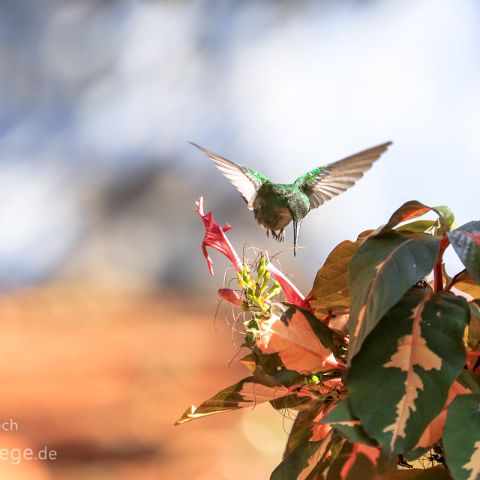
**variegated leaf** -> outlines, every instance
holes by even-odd
[[[373,439],[369,437],[361,425],[360,421],[354,415],[351,408],[349,398],[344,398],[336,404],[334,408],[326,415],[322,421],[322,423],[330,425],[343,435],[351,443],[359,443],[371,446],[378,444]]]
[[[327,480],[371,480],[390,479],[390,475],[395,474],[397,469],[396,460],[387,456],[382,455],[378,447],[369,446],[362,444],[357,444],[346,441],[343,445],[341,450],[333,463],[329,469],[327,476]]]
[[[312,403],[312,399],[308,396],[301,396],[296,392],[289,395],[276,398],[270,401],[270,403],[274,409],[279,410],[286,410],[284,409],[293,410],[301,410],[308,409],[311,403]]]
[[[480,221],[472,221],[448,233],[449,240],[467,270],[477,283],[480,283]]]
[[[268,386],[257,382],[254,377],[248,377],[235,384],[222,390],[208,400],[197,407],[193,405],[186,410],[180,419],[176,421],[175,425],[179,425],[198,418],[242,408],[251,407],[261,403],[274,400],[284,396],[290,395],[295,391],[295,387],[275,386]]]
[[[311,409],[299,411],[296,417],[293,425],[290,431],[286,447],[284,453],[283,458],[286,458],[294,450],[302,444],[306,443],[311,439],[313,431],[313,421],[324,408],[324,401],[319,401],[310,408]]]
[[[451,386],[448,395],[447,400],[439,415],[433,419],[424,431],[415,448],[422,449],[428,448],[435,444],[442,436],[446,420],[448,408],[457,395],[469,394],[471,391],[463,386],[456,380]]]
[[[271,318],[260,323],[260,336],[256,346],[265,354],[277,353],[283,364],[289,370],[293,370],[301,373],[308,374],[342,368],[343,364],[336,359],[333,353],[335,333],[318,320],[313,314],[294,305],[277,303],[271,306]]]
[[[340,472],[340,479],[345,480],[349,477],[352,472],[354,465],[360,457],[364,457],[366,459],[375,467],[380,456],[380,451],[378,447],[369,446],[359,443],[354,443],[350,456],[343,466]],[[352,478],[358,478],[358,475],[354,474],[356,475]]]
[[[455,480],[476,480],[480,479],[480,394],[459,395],[452,403],[448,411],[443,440],[447,465]]]
[[[321,441],[308,441],[301,444],[288,455],[284,459],[271,474],[270,480],[318,480],[322,478],[322,472],[328,468],[334,459],[343,440],[331,430]]]
[[[427,275],[433,269],[439,250],[441,239],[427,234],[417,234],[388,232],[381,235],[368,238],[357,250],[350,264],[350,284],[351,306],[350,317],[348,326],[350,333],[349,360],[353,358],[361,348],[362,343],[385,313],[400,300],[407,290]]]
[[[352,464],[345,479],[346,480],[453,480],[448,471],[444,466],[425,469],[421,469],[415,468],[407,470],[403,469],[397,469],[397,465],[392,461],[388,462],[382,457],[376,462],[380,464],[377,468],[365,455],[354,452],[351,444],[346,443],[343,447],[342,450],[329,470],[326,480],[343,480],[341,476],[342,470],[349,460]],[[353,463],[352,463],[352,454],[355,454]]]
[[[391,454],[405,453],[414,448],[428,424],[439,414],[447,399],[449,389],[464,367],[466,356],[463,341],[463,335],[468,319],[468,305],[464,299],[445,292],[433,294],[429,288],[414,287],[386,314],[365,342],[360,352],[354,357],[347,379],[347,384],[353,413],[359,418],[364,429],[369,435],[380,443],[385,451]]]
[[[323,442],[305,442],[300,445],[289,454],[275,469],[270,476],[270,480],[280,480],[303,479],[305,480],[315,467],[322,456],[322,446],[323,448],[323,456],[326,452],[326,448],[323,444]]]
[[[239,361],[248,367],[256,382],[264,385],[271,386],[283,385],[288,387],[298,385],[303,385],[304,381],[304,376],[295,371],[286,369],[281,359],[277,353],[271,354],[264,354],[257,347],[252,347],[251,353]]]

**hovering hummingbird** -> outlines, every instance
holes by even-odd
[[[213,161],[216,166],[240,193],[246,202],[249,209],[254,211],[254,215],[257,222],[278,241],[284,241],[284,229],[292,220],[294,232],[294,255],[296,255],[300,225],[304,218],[312,208],[316,208],[328,200],[352,187],[393,142],[388,142],[363,151],[330,164],[318,167],[299,177],[292,184],[283,184],[275,183],[259,172],[226,159],[194,143],[189,142],[203,152]]]

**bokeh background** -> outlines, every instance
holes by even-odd
[[[268,250],[306,293],[328,252],[341,241],[385,222],[396,207],[413,198],[431,205],[446,204],[455,211],[458,225],[479,217],[480,136],[480,5],[477,0],[323,0],[196,0],[0,0],[0,275],[1,377],[0,419],[13,419],[20,425],[17,432],[0,432],[0,448],[47,447],[59,451],[56,462],[0,462],[0,477],[20,479],[264,479],[279,461],[290,419],[265,407],[229,414],[174,428],[172,424],[190,402],[196,404],[243,375],[242,369],[231,361],[238,352],[238,342],[226,320],[231,312],[222,306],[216,314],[216,289],[222,285],[226,261],[214,254],[216,277],[210,278],[201,254],[202,224],[193,212],[195,198],[204,194],[206,209],[235,227],[229,235],[237,250],[253,254],[252,246]],[[289,182],[310,169],[390,139],[395,143],[356,187],[311,213],[302,226],[300,252],[293,261],[291,230],[284,245],[266,238],[238,194],[208,160],[186,142],[191,140],[239,163],[256,168],[277,181]],[[447,257],[451,271],[459,268],[451,256]]]

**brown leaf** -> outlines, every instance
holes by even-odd
[[[467,271],[468,270],[464,269],[456,275],[454,277],[451,281],[448,286],[450,288],[454,287],[459,290],[474,298],[480,299],[480,286]]]
[[[325,314],[329,311],[342,310],[348,309],[350,301],[348,285],[348,269],[349,263],[355,252],[363,240],[358,240],[354,242],[347,240],[336,246],[327,258],[324,264],[317,273],[312,290],[307,298],[310,299],[310,303],[314,308],[317,315]]]

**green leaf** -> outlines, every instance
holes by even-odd
[[[458,378],[458,382],[464,387],[470,390],[474,393],[480,393],[480,378],[475,372],[468,370],[464,369],[461,373]]]
[[[472,221],[448,233],[448,237],[457,254],[468,271],[478,284],[480,281],[480,221]]]
[[[470,302],[469,301],[470,317],[470,322],[468,328],[468,343],[470,348],[474,350],[478,349],[480,345],[480,300],[475,300]]]
[[[432,220],[419,220],[417,221],[411,222],[396,228],[395,230],[398,232],[406,231],[416,233],[429,233],[437,223],[436,221]]]
[[[441,239],[430,235],[424,234],[397,233],[392,231],[369,238],[358,248],[350,264],[350,281],[351,309],[349,323],[350,338],[349,355],[349,360],[359,351],[363,342],[384,314],[399,300],[409,288],[422,279],[431,271],[435,263],[439,250]]]
[[[371,438],[370,438],[361,425],[359,420],[354,415],[351,408],[349,398],[345,398],[340,401],[321,421],[322,424],[329,424],[344,436],[345,436],[350,443],[359,443],[372,446],[378,444]]]
[[[443,438],[446,462],[455,480],[475,480],[480,478],[480,394],[470,394],[456,397],[449,408]]]
[[[384,451],[390,454],[403,454],[413,449],[427,426],[441,411],[447,399],[450,386],[464,368],[466,358],[463,336],[469,313],[466,301],[462,298],[446,292],[432,294],[430,289],[414,287],[385,315],[366,340],[362,349],[353,359],[347,378],[347,385],[352,409],[367,433],[381,444]]]
[[[450,208],[446,206],[431,207],[439,216],[440,223],[443,231],[449,231],[454,223],[455,219],[454,215]]]

